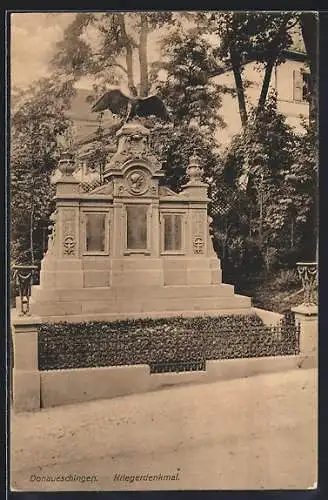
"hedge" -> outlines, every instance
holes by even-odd
[[[203,317],[191,318],[141,319],[110,322],[60,323],[44,323],[39,326],[39,370],[45,370],[157,363],[178,360],[184,361],[196,359],[221,359],[295,354],[298,348],[297,331],[291,324],[285,323],[279,328],[281,335],[280,341],[276,336],[277,329],[265,326],[257,315]]]

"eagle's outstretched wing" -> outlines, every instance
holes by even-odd
[[[139,116],[155,116],[160,118],[163,120],[170,120],[169,114],[165,105],[163,101],[156,95],[154,95],[144,98],[138,100],[138,105],[135,113]]]
[[[118,88],[115,88],[105,93],[92,107],[92,111],[96,112],[100,112],[109,109],[112,113],[125,116],[128,104],[130,101],[130,97],[126,95]]]

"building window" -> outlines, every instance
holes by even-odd
[[[303,101],[307,101],[309,100],[310,82],[310,74],[308,73],[303,73],[303,82],[302,95]]]
[[[107,214],[102,213],[85,213],[86,223],[86,229],[85,233],[86,239],[85,244],[85,248],[87,252],[105,252],[106,243],[105,242],[106,215]]]
[[[127,250],[147,250],[147,238],[148,206],[146,205],[126,205],[127,217]]]
[[[170,251],[181,250],[182,246],[182,214],[165,214],[164,217],[164,251]]]
[[[294,80],[293,91],[293,100],[297,102],[303,102],[308,101],[309,95],[310,80],[310,76],[309,73],[302,71],[294,71],[293,76]]]

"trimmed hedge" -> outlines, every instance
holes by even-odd
[[[59,323],[45,323],[39,326],[39,370],[45,370],[157,363],[175,360],[187,361],[194,359],[221,359],[295,354],[298,348],[297,333],[290,323],[284,323],[280,328],[281,338],[277,339],[277,329],[266,327],[257,315],[248,316],[226,316],[189,318],[141,319],[111,322]]]

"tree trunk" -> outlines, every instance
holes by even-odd
[[[31,263],[33,266],[35,262],[34,254],[34,250],[33,233],[34,213],[34,206],[33,197],[32,199],[32,203],[30,215],[29,228],[29,236]]]
[[[126,64],[127,70],[128,86],[131,92],[136,95],[137,91],[134,81],[133,64],[133,52],[132,48],[131,43],[127,34],[125,25],[124,14],[120,13],[118,15],[118,20],[121,32],[122,39],[126,50]]]
[[[293,249],[294,247],[294,218],[292,215],[291,220],[291,226],[290,243],[290,248]]]
[[[264,198],[263,193],[264,189],[263,182],[263,173],[261,176],[259,190],[259,242],[261,250],[263,249],[263,225],[264,205]]]
[[[245,94],[241,74],[240,63],[240,59],[239,55],[234,48],[230,48],[230,54],[232,66],[235,82],[237,94],[239,109],[240,116],[242,125],[244,128],[247,124],[248,118],[247,114],[245,98]]]
[[[302,35],[307,55],[307,57],[310,69],[310,93],[309,108],[310,106],[309,115],[310,121],[317,125],[318,116],[318,102],[317,98],[318,78],[318,21],[316,13],[311,13],[307,12],[302,14],[300,19]]]
[[[227,249],[228,231],[228,225],[226,217],[225,220],[225,230],[223,246],[223,250],[222,259],[225,260],[226,258]]]
[[[149,91],[148,65],[147,49],[148,31],[148,23],[147,14],[143,13],[140,14],[141,26],[139,46],[139,53],[140,75],[140,88],[139,93],[140,97],[145,97],[148,95]]]
[[[278,57],[279,53],[279,46],[281,38],[286,30],[291,28],[287,28],[288,23],[291,18],[291,14],[286,14],[283,19],[282,23],[272,41],[271,48],[271,56],[266,63],[265,69],[265,73],[263,81],[260,95],[257,108],[256,114],[262,111],[265,105],[266,100],[270,84],[273,69]]]
[[[272,58],[267,61],[265,68],[265,72],[259,99],[256,112],[257,114],[261,112],[264,108],[268,92],[272,74],[273,68],[276,61],[276,55],[271,57]]]
[[[263,244],[263,199],[262,190],[260,193],[260,198],[259,202],[260,206],[259,223],[259,239],[260,247],[262,250]]]

